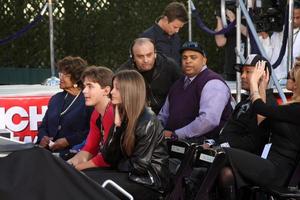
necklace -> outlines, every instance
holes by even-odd
[[[65,110],[60,113],[60,116],[64,115],[69,109],[73,104],[79,96],[81,93],[81,91],[80,91],[69,105]],[[68,95],[68,93],[67,93],[64,98],[65,101]]]

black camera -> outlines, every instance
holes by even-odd
[[[264,3],[261,8],[254,8],[253,11],[253,22],[256,28],[257,33],[258,32],[280,32],[283,30],[284,20],[284,13],[286,5],[286,1],[284,0],[271,0],[267,1],[264,1]]]

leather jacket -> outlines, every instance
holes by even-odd
[[[122,150],[124,158],[119,162],[118,169],[121,171],[129,171],[129,179],[138,183],[149,186],[152,188],[162,192],[166,190],[168,186],[169,182],[169,162],[168,158],[167,145],[163,133],[163,128],[156,116],[150,108],[146,107],[143,112],[140,116],[137,123],[135,133],[135,149],[130,157],[124,156],[126,154]]]

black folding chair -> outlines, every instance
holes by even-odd
[[[286,187],[274,187],[276,186],[268,187],[260,187],[254,186],[252,189],[252,198],[250,199],[257,200],[261,200],[263,195],[264,200],[265,199],[272,200],[300,200],[300,191],[299,187],[300,183],[300,159],[298,159],[298,162],[293,173],[292,174],[290,179]]]
[[[164,195],[163,199],[170,200],[183,200],[184,198],[184,178],[189,176],[192,170],[192,164],[193,162],[195,149],[194,146],[187,142],[181,140],[173,141],[169,140],[171,141],[168,141],[168,148],[170,157],[169,160],[169,167],[171,174],[171,185],[169,190],[170,191],[165,194]]]
[[[271,187],[265,188],[266,192],[270,195],[271,199],[285,200],[292,199],[300,199],[300,191],[299,187],[300,181],[300,160],[299,158],[298,163],[292,175],[287,187]]]
[[[204,149],[200,146],[198,146],[196,152],[196,157],[194,161],[194,166],[196,170],[198,168],[199,173],[198,177],[199,181],[194,199],[197,200],[201,200],[216,199],[216,194],[212,191],[214,184],[215,186],[215,181],[218,175],[221,168],[224,167],[225,161],[225,154],[222,148],[220,147],[215,147],[207,149]],[[206,196],[202,195],[204,194],[208,194]],[[211,164],[214,162],[214,165]]]

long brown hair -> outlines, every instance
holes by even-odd
[[[116,80],[118,83],[118,87],[120,92],[122,103],[119,108],[123,111],[122,116],[123,120],[127,120],[127,125],[122,145],[127,155],[130,156],[134,150],[135,140],[135,130],[137,123],[138,119],[145,107],[146,103],[146,89],[144,80],[141,74],[136,71],[132,70],[126,70],[118,72],[114,77],[113,80]]]

